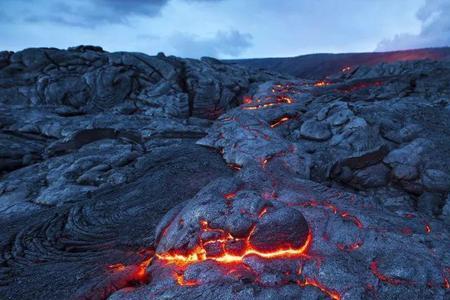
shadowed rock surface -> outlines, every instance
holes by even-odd
[[[447,299],[450,295],[450,195],[450,63],[446,61],[410,61],[359,67],[329,75],[325,82],[302,79],[225,64],[211,58],[193,60],[136,53],[108,53],[93,45],[67,49],[29,49],[16,53],[0,52],[0,172],[0,227],[0,294],[2,299],[318,299]]]
[[[345,53],[333,54],[329,53],[302,55],[296,57],[278,58],[266,58],[226,60],[226,62],[233,63],[252,68],[269,70],[302,78],[311,79],[320,79],[343,70],[350,71],[361,65],[366,65],[371,66],[383,63],[390,63],[400,61],[409,61],[429,59],[432,60],[441,60],[450,58],[450,47],[436,48],[408,50],[388,52],[354,53]]]

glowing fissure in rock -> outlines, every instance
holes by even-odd
[[[109,269],[113,271],[121,272],[121,271],[125,270],[126,266],[125,265],[121,263],[116,263],[118,264],[113,264],[108,266],[108,270]]]
[[[288,121],[291,119],[289,116],[284,116],[271,122],[270,127],[270,128],[274,128],[279,126]]]
[[[342,251],[345,251],[350,252],[359,249],[363,244],[363,242],[362,241],[358,241],[349,245],[348,245],[341,243],[337,243],[337,248]]]
[[[229,163],[227,166],[233,170],[236,171],[240,171],[242,167],[241,165],[234,163]]]
[[[339,300],[342,298],[339,292],[335,290],[329,288],[322,284],[317,280],[312,278],[306,278],[303,280],[298,280],[297,283],[300,287],[312,286],[317,288],[329,297],[334,300]]]
[[[242,102],[245,104],[251,104],[253,101],[251,97],[247,96],[244,97]]]
[[[293,99],[290,97],[286,95],[279,95],[281,96],[277,96],[277,102],[280,103],[291,104],[293,103]]]
[[[264,103],[260,100],[259,99],[255,101],[250,98],[245,98],[243,101],[244,106],[241,108],[244,110],[255,110],[267,108],[275,106],[282,104],[291,104],[294,102],[292,98],[286,95],[279,95],[275,97],[268,97],[267,100],[271,101],[275,101],[273,102],[268,102]],[[259,104],[253,105],[248,105],[255,103],[255,102]]]
[[[334,205],[328,202],[321,202],[313,200],[299,204],[292,204],[292,206],[311,207],[322,207],[330,210],[334,213],[333,214],[341,216],[344,219],[348,220],[352,222],[360,229],[364,228],[364,227],[361,221],[355,216],[351,215],[347,212],[346,211],[342,211],[339,209]]]
[[[260,219],[267,213],[268,209],[268,207],[264,207],[258,215],[259,220]]]
[[[265,252],[255,249],[249,241],[255,229],[255,225],[245,239],[236,238],[220,229],[211,229],[208,225],[206,221],[200,221],[202,232],[222,232],[224,233],[222,237],[204,242],[200,240],[199,245],[187,253],[178,253],[174,251],[170,251],[162,254],[156,254],[157,258],[169,264],[174,264],[178,266],[185,266],[210,259],[220,263],[228,264],[233,263],[242,263],[246,256],[253,255],[268,259],[283,258],[290,258],[307,257],[307,253],[312,241],[312,235],[310,231],[305,242],[300,248],[282,248],[272,251]],[[244,247],[241,254],[237,254],[227,250],[225,246],[226,242],[238,242],[240,241],[244,243]],[[204,247],[213,243],[218,243],[222,246],[223,252],[217,255],[209,255]]]
[[[235,198],[236,196],[236,192],[229,192],[231,193],[224,194],[224,198],[228,200],[231,199]]]
[[[351,71],[351,67],[349,66],[345,66],[347,67],[344,67],[340,70],[344,73]]]
[[[319,81],[313,84],[316,87],[324,87],[332,84],[332,83],[325,81],[321,80],[323,81]]]
[[[443,288],[446,289],[450,289],[450,283],[448,279],[446,278],[444,278]]]
[[[142,262],[138,267],[138,271],[136,275],[141,281],[143,281],[147,279],[147,269],[151,262],[152,262],[153,258],[154,257],[150,257]]]
[[[183,274],[174,273],[174,278],[176,281],[178,285],[183,286],[190,286],[190,287],[199,285],[201,283],[197,280],[185,280]]]
[[[379,271],[378,266],[378,264],[376,260],[373,260],[370,265],[371,272],[381,281],[385,282],[392,285],[402,285],[411,284],[411,282],[407,280],[403,279],[400,279],[392,277],[385,275]]]

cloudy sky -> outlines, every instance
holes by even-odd
[[[75,0],[0,0],[0,49],[17,50],[29,47],[48,46],[62,48],[83,44],[99,45],[109,51],[136,51],[152,54],[162,51],[166,53],[186,57],[212,56],[222,58],[279,57],[322,52],[354,52],[444,46],[450,45],[450,0]]]

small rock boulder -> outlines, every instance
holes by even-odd
[[[364,169],[359,170],[355,172],[351,184],[358,187],[372,188],[384,186],[388,184],[389,172],[389,168],[382,164],[378,164],[376,165],[370,166]]]
[[[309,231],[309,226],[302,213],[293,208],[282,208],[268,213],[264,215],[256,226],[254,231],[249,240],[252,246],[259,251],[274,251],[278,249],[299,248],[303,246],[307,239]]]
[[[315,141],[325,141],[331,138],[332,135],[328,124],[315,121],[316,120],[309,120],[305,122],[304,122],[300,130],[300,136],[306,139],[312,140]]]
[[[429,169],[425,170],[422,176],[422,182],[425,188],[428,190],[436,192],[446,192],[450,191],[450,175],[442,171],[435,169]]]

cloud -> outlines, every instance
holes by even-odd
[[[426,0],[425,4],[419,9],[416,15],[417,19],[421,22],[421,31],[417,34],[399,34],[390,39],[385,39],[379,43],[376,50],[381,51],[418,48],[450,46],[450,1],[446,0]]]
[[[19,0],[10,5],[11,15],[22,16],[22,21],[34,23],[48,22],[61,24],[69,26],[86,27],[94,27],[101,24],[127,23],[129,16],[147,16],[152,17],[158,15],[162,8],[167,4],[168,0],[153,0],[149,1],[143,0],[129,0],[125,1],[121,0],[79,0],[75,1],[53,0],[44,1],[40,0]],[[17,14],[18,10],[22,14]]]
[[[207,38],[203,38],[196,35],[184,33],[176,33],[169,38],[169,42],[174,49],[175,49],[176,55],[187,57],[196,58],[203,56],[219,57],[226,56],[236,57],[248,48],[252,46],[251,39],[252,41],[252,34],[242,33],[236,30],[230,30],[228,31],[218,31],[214,36]]]
[[[170,0],[79,0],[75,1],[57,0],[1,0],[2,10],[7,11],[7,16],[16,20],[32,23],[39,23],[46,22],[63,24],[67,26],[84,27],[94,27],[104,24],[123,24],[128,22],[130,17],[135,16],[139,16],[154,17],[159,15],[163,7],[167,5]],[[219,2],[224,0],[184,0],[188,2]]]

